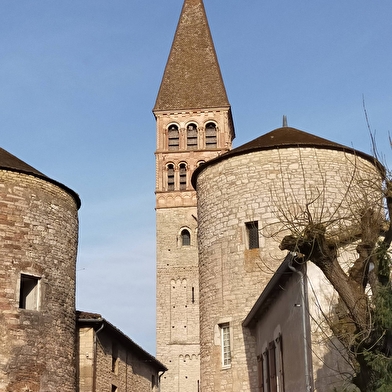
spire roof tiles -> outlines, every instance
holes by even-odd
[[[220,70],[205,11],[202,0],[185,0],[171,49],[154,109],[154,111],[169,110],[201,109],[208,108],[230,107]]]

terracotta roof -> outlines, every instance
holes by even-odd
[[[79,197],[76,192],[72,190],[64,185],[48,177],[42,173],[18,158],[0,147],[0,169],[22,173],[34,176],[57,185],[68,193],[74,198],[78,208],[80,208],[81,202]]]
[[[203,109],[207,108],[230,107],[220,70],[206,15],[202,0],[185,0],[161,84],[155,105],[154,111],[165,110]]]
[[[314,135],[291,127],[281,127],[263,135],[230,151],[199,166],[194,172],[192,178],[192,185],[196,187],[196,179],[198,175],[204,168],[208,166],[229,158],[233,156],[240,155],[256,151],[284,148],[313,147],[324,149],[330,149],[342,151],[359,156],[369,161],[383,171],[384,169],[380,163],[372,156],[351,148]]]

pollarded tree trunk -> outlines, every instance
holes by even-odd
[[[332,331],[341,342],[354,357],[356,373],[352,381],[362,392],[392,392],[392,292],[390,278],[390,259],[388,251],[392,240],[392,225],[390,219],[385,232],[381,231],[382,221],[379,214],[368,208],[363,214],[360,220],[360,233],[355,239],[358,243],[357,248],[358,256],[347,273],[342,268],[338,260],[339,241],[327,239],[325,225],[310,223],[300,235],[290,235],[283,238],[279,248],[295,252],[306,261],[311,261],[320,269],[339,295],[339,301],[344,304],[346,310],[345,323],[339,325],[340,334],[335,326],[331,325]],[[386,197],[389,215],[392,211],[392,197]],[[364,291],[367,284],[371,285],[371,296]],[[384,237],[383,241],[379,242],[380,234]],[[340,322],[343,320],[340,314]],[[389,183],[389,190],[392,189]]]

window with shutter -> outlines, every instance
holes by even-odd
[[[180,190],[186,190],[187,180],[187,168],[185,163],[181,163],[179,166],[179,176]]]
[[[194,150],[198,148],[198,138],[197,125],[195,124],[188,124],[187,129],[187,149],[190,150]]]
[[[205,134],[206,148],[217,148],[217,134],[216,125],[213,123],[208,123],[205,128]]]
[[[273,341],[269,343],[268,352],[269,350],[269,372],[270,384],[270,388],[269,392],[277,392],[277,384],[276,363],[276,357],[275,342]]]
[[[263,355],[259,355],[258,357],[257,355],[257,361],[258,379],[258,392],[264,392],[264,386],[263,367]]]
[[[168,164],[167,167],[167,190],[169,191],[173,191],[175,188],[175,179],[174,174],[175,176],[174,169],[174,165],[172,164]]]
[[[170,125],[168,131],[168,149],[171,150],[178,150],[179,148],[179,131],[178,126],[173,124],[174,125]]]

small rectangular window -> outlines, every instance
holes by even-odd
[[[32,310],[38,310],[39,306],[39,279],[38,277],[22,274],[20,280],[20,285],[19,308],[23,309]]]
[[[220,325],[221,339],[222,361],[222,367],[230,367],[231,363],[231,357],[230,336],[230,328],[229,323],[225,323]]]
[[[111,387],[111,392],[118,392],[118,390],[117,386],[116,386],[112,384]]]
[[[251,221],[253,222],[248,222],[244,225],[246,225],[248,244],[248,248],[251,249],[259,248],[259,238],[258,221]]]

